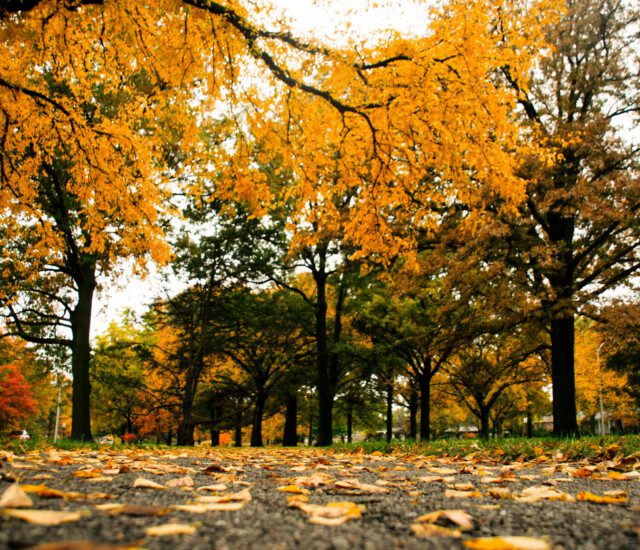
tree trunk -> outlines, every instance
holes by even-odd
[[[298,437],[297,434],[297,405],[298,401],[297,397],[297,393],[292,393],[287,396],[285,416],[285,421],[283,437],[283,446],[296,446]]]
[[[220,445],[220,431],[217,423],[212,423],[210,427],[211,443],[211,447],[215,447]]]
[[[527,411],[526,433],[527,438],[532,438],[533,436],[533,419],[531,411]]]
[[[353,405],[349,402],[347,409],[347,414],[346,418],[347,424],[347,443],[352,443],[353,427]]]
[[[71,317],[72,325],[72,356],[71,361],[73,379],[72,384],[72,425],[71,436],[72,440],[91,441],[92,437],[90,419],[90,381],[89,374],[90,352],[90,335],[92,304],[93,295],[95,290],[95,273],[91,269],[89,273],[84,273],[76,281],[78,288],[78,300]]]
[[[171,446],[172,444],[173,436],[173,432],[170,430],[169,430],[166,435],[165,440],[167,446]]]
[[[552,375],[553,421],[553,434],[562,436],[578,434],[575,388],[574,361],[574,317],[571,313],[561,318],[551,320],[551,353]]]
[[[309,420],[308,439],[308,446],[312,446],[313,438],[313,420],[310,416]]]
[[[242,447],[242,428],[243,420],[242,403],[240,400],[238,403],[238,410],[236,414],[235,424],[234,439],[234,447]]]
[[[393,435],[393,399],[394,391],[393,384],[389,383],[387,386],[386,397],[386,442],[389,443],[391,442]]]
[[[333,443],[333,393],[330,380],[328,366],[329,361],[327,329],[326,273],[317,273],[315,277],[317,293],[315,323],[315,327],[317,347],[316,354],[318,409],[318,423],[317,446],[327,446]]]
[[[417,415],[419,403],[418,397],[418,393],[412,389],[410,394],[409,401],[409,435],[412,440],[416,440],[417,436]]]
[[[195,429],[195,425],[191,423],[191,419],[190,414],[186,417],[187,418],[183,417],[182,421],[178,427],[177,434],[177,438],[176,436],[178,446],[194,446],[195,444],[194,433]]]
[[[430,385],[431,379],[429,366],[425,365],[424,370],[420,375],[419,381],[420,395],[420,439],[425,441],[430,439]]]
[[[489,439],[490,422],[489,417],[490,409],[487,407],[479,407],[480,415],[479,419],[480,421],[480,434],[481,438],[485,439]]]
[[[266,396],[263,391],[258,391],[255,404],[253,417],[252,428],[250,443],[250,447],[263,447],[262,430],[262,424],[266,400]]]

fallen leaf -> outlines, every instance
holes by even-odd
[[[0,508],[27,508],[33,506],[33,501],[20,486],[20,485],[16,483],[11,485],[5,490],[0,498]]]
[[[473,539],[467,540],[462,542],[463,546],[475,550],[551,550],[551,545],[545,540],[537,538],[517,536],[505,536],[501,537],[490,537]]]
[[[513,496],[510,489],[501,487],[491,487],[488,492],[489,496],[496,499],[509,499]]]
[[[78,521],[82,516],[87,515],[87,511],[77,511],[71,512],[63,511],[41,510],[32,510],[6,509],[2,513],[7,516],[22,520],[31,524],[45,526],[54,526],[66,523]]]
[[[601,496],[588,492],[579,492],[576,498],[580,501],[595,503],[600,504],[620,504],[628,502],[628,496],[625,491],[622,494]]]
[[[36,494],[43,498],[66,498],[68,494],[58,490],[47,487],[43,484],[38,485],[22,485],[23,492]]]
[[[310,494],[310,491],[306,489],[301,488],[295,485],[289,485],[285,486],[277,487],[276,490],[280,492],[290,493],[297,494],[302,494],[306,495]]]
[[[387,493],[389,489],[376,485],[368,484],[360,482],[357,478],[346,478],[338,481],[334,483],[333,487],[346,490],[350,493]]]
[[[613,471],[609,472],[608,472],[606,476],[607,478],[619,481],[629,481],[631,478],[626,475],[619,472]]]
[[[186,535],[194,534],[197,530],[196,526],[192,524],[169,523],[163,525],[147,527],[144,532],[148,536],[163,536]]]
[[[183,477],[177,478],[169,480],[166,484],[167,487],[173,487],[171,488],[180,487],[194,487],[194,479],[189,476],[185,476]]]
[[[167,488],[165,486],[152,481],[145,478],[139,477],[134,481],[133,488],[147,488],[159,490],[166,490]]]
[[[352,502],[331,502],[325,505],[311,504],[299,501],[289,505],[299,509],[308,515],[311,523],[328,526],[335,526],[340,525],[350,520],[360,518],[365,507]]]
[[[422,515],[415,520],[419,523],[436,524],[443,526],[454,525],[462,531],[473,530],[473,525],[472,516],[466,511],[459,509],[453,510],[441,510]]]
[[[138,517],[157,517],[165,515],[170,510],[165,507],[153,506],[131,505],[125,504],[123,505],[118,505],[107,510],[108,514],[112,516],[123,515]]]
[[[453,485],[453,489],[460,491],[471,491],[475,489],[474,485],[470,483],[458,483]]]
[[[415,535],[422,538],[452,537],[456,538],[460,538],[462,535],[460,531],[456,529],[452,529],[433,524],[427,524],[413,524],[410,526]]]
[[[198,503],[222,503],[237,502],[246,503],[252,500],[252,498],[249,489],[245,489],[236,493],[224,495],[216,496],[201,496],[196,499]]]
[[[201,491],[222,492],[228,489],[226,484],[216,484],[214,485],[210,485],[198,487],[196,490]]]
[[[194,504],[174,505],[170,508],[177,510],[192,513],[204,513],[214,511],[237,511],[244,507],[245,503],[241,502],[223,502],[221,503],[210,503]]]
[[[564,493],[552,487],[542,486],[532,486],[523,490],[520,495],[514,496],[514,500],[521,502],[535,502],[543,500],[575,502],[575,498],[567,493]]]

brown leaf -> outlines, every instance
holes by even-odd
[[[335,526],[361,517],[364,507],[352,502],[331,502],[325,505],[311,504],[299,502],[293,507],[296,507],[308,515],[311,523],[330,526]]]
[[[512,494],[510,489],[501,487],[491,487],[488,492],[490,497],[497,499],[508,499],[512,498]]]
[[[108,510],[108,514],[112,516],[123,515],[138,517],[157,517],[165,515],[170,510],[165,507],[153,506],[131,505],[125,504],[123,505],[118,505]]]
[[[446,489],[443,495],[447,498],[481,498],[483,494],[479,491],[461,491]]]
[[[16,483],[9,486],[4,492],[0,498],[0,508],[27,508],[33,506],[33,501],[17,483]]]
[[[514,497],[514,500],[521,502],[535,502],[543,500],[560,501],[574,502],[575,501],[574,497],[566,493],[564,493],[552,487],[542,486],[532,486],[523,490],[520,495]]]
[[[168,523],[163,525],[147,527],[144,532],[148,536],[164,536],[187,535],[193,534],[197,531],[197,527],[192,524]]]
[[[222,492],[226,490],[227,490],[227,485],[222,483],[220,484],[210,485],[198,487],[196,490],[201,491]]]
[[[422,515],[415,520],[419,523],[438,524],[438,525],[447,526],[454,525],[462,531],[473,530],[473,524],[472,517],[468,512],[458,509],[453,510],[441,510]]]
[[[72,512],[64,511],[42,510],[31,510],[5,509],[3,512],[4,515],[24,521],[35,525],[48,526],[55,526],[65,523],[78,521],[82,516],[87,515],[87,511],[76,511]]]
[[[43,484],[38,485],[22,485],[23,492],[36,494],[43,498],[66,498],[69,494],[58,490],[47,487]]]

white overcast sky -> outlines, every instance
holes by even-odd
[[[427,27],[428,9],[428,0],[272,0],[273,4],[290,20],[293,33],[299,36],[315,36],[328,43],[339,44],[346,42],[344,37],[351,32],[357,42],[390,29],[396,29],[406,34],[417,35],[425,33]],[[154,270],[144,281],[134,277],[125,266],[124,272],[117,280],[104,282],[106,287],[95,297],[93,312],[92,333],[93,337],[105,331],[110,322],[118,320],[127,307],[141,314],[155,297],[164,290],[158,273]],[[174,289],[180,285],[173,284]]]

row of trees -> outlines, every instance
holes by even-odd
[[[637,10],[623,1],[589,0],[557,6],[552,2],[450,2],[436,8],[423,37],[388,36],[379,41],[338,50],[298,40],[286,32],[273,31],[270,11],[259,16],[238,4],[170,0],[148,3],[108,0],[104,2],[16,2],[3,7],[0,25],[3,64],[0,71],[2,251],[2,302],[7,332],[39,345],[62,345],[71,348],[73,384],[72,438],[90,439],[90,309],[96,287],[128,259],[141,269],[148,260],[169,261],[168,231],[180,235],[179,210],[189,231],[172,239],[175,270],[187,284],[186,292],[158,302],[154,312],[158,350],[146,352],[178,377],[168,390],[181,391],[179,443],[193,442],[193,408],[202,382],[219,356],[254,380],[255,415],[261,415],[275,381],[303,365],[302,382],[316,392],[318,445],[332,442],[333,404],[346,380],[366,379],[370,371],[394,388],[394,362],[405,364],[409,403],[420,403],[421,437],[429,437],[430,390],[436,377],[446,372],[448,384],[473,405],[485,430],[489,411],[508,387],[543,379],[541,364],[550,362],[555,433],[577,433],[574,356],[576,316],[600,317],[596,299],[629,279],[640,266],[638,147],[624,137],[619,120],[635,124],[639,110]],[[352,341],[351,328],[370,342],[368,360]]]

